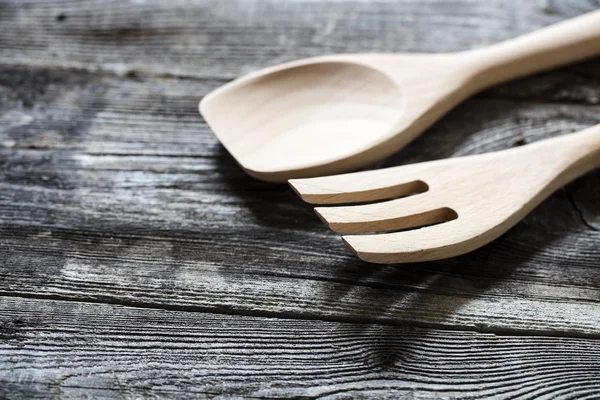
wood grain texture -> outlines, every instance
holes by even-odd
[[[150,73],[208,77],[233,78],[262,67],[300,58],[334,53],[387,52],[428,52],[457,51],[492,44],[598,8],[596,0],[549,1],[493,0],[482,2],[475,0],[422,1],[358,0],[349,1],[329,0],[322,1],[306,0],[279,1],[275,0],[172,0],[167,4],[160,0],[85,0],[4,0],[0,9],[0,63],[13,64],[67,66],[94,70],[103,69],[124,73],[135,71]]]
[[[0,298],[0,374],[0,396],[11,398],[70,398],[157,397],[161,398],[210,397],[339,399],[358,398],[466,398],[539,398],[545,396],[568,399],[596,395],[600,390],[600,343],[596,340],[538,337],[523,337],[362,324],[288,320],[155,310],[144,310],[109,305]]]
[[[191,397],[266,396],[409,397],[489,397],[592,396],[598,392],[597,340],[600,336],[600,173],[588,174],[550,197],[508,234],[472,254],[447,261],[405,266],[372,266],[354,259],[288,187],[250,180],[235,163],[196,114],[198,99],[234,76],[281,61],[333,52],[458,50],[492,43],[599,7],[596,1],[533,2],[303,1],[75,1],[0,1],[0,299],[3,305],[0,320],[0,398]],[[493,88],[461,105],[402,152],[377,165],[383,167],[503,149],[575,131],[599,123],[600,59]],[[489,332],[525,335],[506,339]],[[238,370],[245,372],[244,381],[234,378]],[[273,391],[264,382],[275,382]]]
[[[2,293],[23,296],[35,296],[245,314],[431,325],[474,330],[531,332],[596,337],[600,332],[598,305],[598,173],[591,174],[551,197],[504,238],[468,256],[433,264],[397,267],[375,267],[356,261],[287,186],[257,182],[244,174],[195,115],[195,98],[205,93],[212,82],[190,80],[116,77],[85,72],[5,68],[6,82],[20,82],[18,91],[5,84],[3,91],[3,157],[0,208],[3,267]],[[554,104],[479,97],[458,108],[441,124],[387,163],[399,163],[495,150],[527,141],[561,134],[598,121],[597,106],[582,104]]]

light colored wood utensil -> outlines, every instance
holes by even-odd
[[[392,231],[422,227],[418,229],[389,233],[343,236],[344,242],[357,256],[366,261],[376,263],[418,262],[452,257],[472,251],[495,239],[512,227],[555,190],[600,165],[600,124],[580,132],[503,151],[415,164],[391,168],[326,177],[290,180],[291,187],[307,202],[318,204],[333,204],[363,202],[397,198],[392,200],[371,204],[315,208],[316,213],[332,230],[346,234]]]
[[[407,144],[458,103],[479,90],[508,80],[600,54],[600,11],[596,11],[487,48],[457,53],[435,54],[358,54],[336,55],[299,60],[259,71],[231,82],[204,97],[199,106],[200,112],[223,144],[249,174],[259,179],[270,181],[285,181],[291,178],[318,176],[350,171],[387,157]]]

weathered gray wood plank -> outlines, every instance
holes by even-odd
[[[107,398],[122,397],[183,398],[195,395],[211,398],[215,395],[272,398],[408,398],[539,398],[549,394],[557,398],[578,398],[600,392],[600,341],[582,339],[510,336],[375,325],[274,319],[156,310],[83,303],[0,298],[0,397],[29,398],[37,395],[46,398]]]
[[[434,52],[462,50],[494,43],[597,8],[598,2],[590,0],[549,1],[489,0],[484,2],[475,0],[404,0],[400,1],[380,0],[324,1],[302,0],[206,0],[202,1],[172,0],[167,3],[160,0],[101,0],[79,1],[47,0],[3,0],[0,9],[0,64],[55,65],[92,69],[105,69],[125,73],[129,71],[194,76],[231,78],[262,66],[270,65],[296,58],[339,52],[407,51]],[[598,75],[597,68],[588,68],[586,72]]]
[[[374,266],[356,260],[286,186],[257,182],[244,175],[196,114],[199,97],[231,78],[254,69],[295,58],[337,52],[368,51],[455,51],[489,44],[600,7],[594,0],[540,1],[294,0],[117,1],[0,0],[0,398],[155,398],[224,397],[423,398],[594,397],[599,391],[600,281],[600,172],[592,173],[555,194],[508,234],[477,252],[456,259],[418,265]],[[466,102],[403,152],[378,165],[385,166],[495,150],[573,131],[600,122],[600,58],[494,88]],[[532,336],[497,336],[489,333],[515,334]]]
[[[196,100],[218,83],[214,81],[149,78],[127,78],[65,70],[4,68],[1,77],[0,156],[0,293],[7,295],[32,296],[244,314],[425,325],[487,331],[536,332],[557,335],[598,337],[600,333],[600,256],[599,173],[592,173],[554,195],[507,235],[473,254],[442,262],[403,266],[375,266],[358,262],[287,187],[255,181],[244,175],[197,116]],[[575,130],[600,122],[597,105],[569,104],[497,98],[487,93],[464,104],[407,149],[381,165],[387,165],[495,150]],[[565,91],[588,84],[598,85],[593,77],[565,85]]]

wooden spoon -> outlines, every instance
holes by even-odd
[[[307,202],[320,204],[353,203],[387,199],[414,194],[410,196],[372,204],[334,207],[320,207],[315,209],[320,218],[335,231],[347,234],[392,231],[419,227],[423,228],[408,231],[378,234],[343,236],[344,243],[363,260],[375,263],[416,262],[448,258],[472,251],[495,239],[512,227],[555,190],[600,165],[600,124],[581,132],[502,151],[376,170],[327,177],[291,180],[292,187]]]
[[[200,112],[223,144],[249,174],[259,179],[270,181],[285,181],[291,178],[318,176],[350,171],[387,157],[407,144],[458,103],[479,90],[501,82],[589,57],[600,53],[600,11],[596,11],[487,48],[457,53],[435,54],[360,54],[334,55],[300,60],[261,70],[227,84],[203,98],[199,106]]]

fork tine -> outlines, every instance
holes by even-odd
[[[451,221],[410,231],[367,235],[351,235],[341,237],[349,249],[361,259],[368,262],[384,264],[418,262],[429,261],[447,258],[463,254],[473,250],[496,237],[503,232],[485,232],[489,235],[478,232],[461,232],[461,226],[458,219]]]
[[[314,212],[333,230],[340,233],[362,233],[395,230],[411,228],[449,221],[457,217],[456,212],[449,208],[443,207],[426,194],[422,194],[373,204],[364,205],[333,207],[317,207]]]
[[[426,183],[418,179],[417,169],[412,165],[338,175],[303,179],[293,179],[288,181],[292,188],[304,201],[314,204],[334,204],[383,200],[427,191],[428,187]]]

